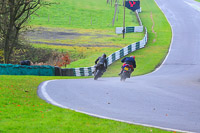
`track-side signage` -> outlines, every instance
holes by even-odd
[[[131,10],[134,11],[138,9],[140,9],[140,1],[126,1],[125,3],[125,7],[126,7]]]

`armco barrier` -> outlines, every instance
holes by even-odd
[[[90,66],[92,67],[88,67],[74,68],[70,68],[62,69],[62,76],[92,76],[93,74],[92,73],[94,70],[95,69],[94,66]]]
[[[138,32],[143,32],[143,28],[144,30],[143,26],[135,26],[133,27],[126,27],[125,29],[125,33]],[[123,32],[123,27],[116,27],[116,34],[122,34]]]
[[[119,50],[112,54],[107,57],[108,65],[110,65],[117,60],[121,58],[138,49],[145,47],[145,46],[147,42],[147,30],[145,27],[145,34],[144,38],[140,41],[129,45]],[[94,70],[94,66],[89,67],[75,68],[70,68],[62,69],[62,76],[90,76],[94,75],[92,73]]]
[[[32,75],[47,76],[55,76],[55,68],[51,66],[44,66],[46,65],[40,66],[32,66],[20,65],[4,64],[0,64],[0,75]]]
[[[6,64],[0,64],[0,75],[30,75],[49,76],[92,76],[93,74],[94,68],[95,70],[94,66],[88,67],[74,68],[70,68],[62,69],[58,67],[48,66],[31,66]],[[119,50],[112,54],[107,57],[108,65],[110,65],[117,60],[138,49],[145,47],[145,46],[147,42],[147,30],[145,26],[145,34],[144,38],[140,41],[129,45]],[[141,21],[139,17],[138,12],[141,12],[141,8],[139,11],[136,11],[136,15],[138,20],[140,24],[140,26],[136,27],[126,27],[126,31],[131,32],[137,32],[143,30],[142,22]]]
[[[55,67],[55,76],[62,76],[62,69],[59,67],[55,66],[54,69]]]
[[[146,44],[148,39],[148,36],[146,26],[145,29],[143,26],[140,18],[138,12],[141,12],[141,8],[138,10],[134,12],[136,12],[136,16],[139,22],[140,26],[137,26],[137,30],[139,30],[141,31],[141,28],[143,32],[143,27],[145,30],[145,34],[144,38],[140,41],[129,45],[119,50],[112,54],[107,57],[108,65],[110,65],[117,60],[121,58],[138,49],[140,49],[144,47],[145,47]],[[63,69],[61,70],[62,74],[62,76],[91,76],[93,75],[92,71],[93,72],[95,68],[93,67],[95,66],[90,66],[92,67],[73,68],[69,68]],[[132,31],[136,32],[135,27],[134,28],[130,27],[126,27],[126,30]],[[120,28],[119,30],[121,30]]]
[[[121,58],[134,51],[138,49],[142,48],[146,45],[147,41],[147,30],[145,27],[145,34],[144,38],[140,41],[129,45],[117,51],[109,56],[108,56],[107,60],[108,58],[108,65],[112,64],[112,63]]]
[[[143,28],[142,22],[139,16],[139,12],[141,12],[141,8],[137,10],[136,9],[135,13],[140,26],[128,27],[125,28],[125,33],[138,32],[143,32],[144,26]],[[116,34],[122,34],[123,32],[123,27],[116,27]]]

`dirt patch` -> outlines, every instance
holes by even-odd
[[[85,34],[81,33],[77,33],[79,32],[76,30],[69,29],[68,31],[68,29],[48,28],[43,28],[42,27],[32,30],[27,31],[24,35],[30,40],[64,40],[69,39],[71,40],[76,39],[80,37],[88,36],[92,38],[90,39],[96,39],[106,37],[115,37],[112,35],[99,34],[83,33]]]
[[[118,45],[114,45],[110,44],[110,42],[104,40],[107,38],[111,38],[116,36],[114,35],[102,34],[97,31],[94,31],[90,32],[90,30],[84,30],[80,31],[76,29],[72,29],[50,28],[46,28],[40,27],[35,29],[27,31],[24,35],[30,42],[31,43],[43,44],[52,45],[71,46],[90,47],[119,47]]]
[[[43,42],[35,41],[31,41],[31,43],[42,44],[53,45],[66,46],[73,46],[86,47],[119,47],[121,46],[113,45],[101,45],[95,44],[95,45],[81,44],[71,44],[57,43],[53,43]]]
[[[156,42],[157,34],[154,30],[154,27],[155,23],[153,19],[153,15],[151,11],[151,17],[153,25],[152,26],[152,31],[155,35],[155,39],[154,37],[153,42],[154,44]]]
[[[90,34],[84,34],[78,33],[72,30],[66,30],[61,32],[59,31],[50,31],[47,29],[34,29],[36,30],[28,31],[27,31],[25,36],[30,39],[33,40],[54,40],[59,39],[57,40],[71,39],[75,39],[81,36],[90,36]]]

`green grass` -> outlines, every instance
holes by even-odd
[[[153,71],[164,59],[168,51],[171,40],[171,28],[166,19],[164,15],[157,6],[153,0],[143,0],[141,2],[142,12],[139,14],[144,25],[148,30],[148,43],[145,48],[134,52],[129,55],[136,55],[137,67],[132,75],[140,75],[148,73]],[[117,45],[121,48],[88,48],[88,49],[75,47],[77,48],[73,50],[73,47],[65,47],[68,52],[71,53],[73,60],[78,60],[71,63],[67,68],[88,67],[93,66],[94,62],[97,57],[102,55],[102,53],[106,53],[108,55],[120,49],[125,46],[138,41],[142,39],[144,35],[140,33],[134,33],[126,34],[124,39],[122,39],[121,35],[115,35],[112,27],[101,25],[101,31],[98,28],[93,31],[92,29],[84,29],[86,25],[82,25],[82,29],[80,29],[80,33],[86,33],[88,32],[94,34],[98,32],[104,34],[112,35],[115,37],[107,38],[100,38],[98,41],[94,39],[89,38],[85,39],[86,38],[81,38],[77,39],[72,43],[67,40],[56,40],[55,43],[60,41],[73,44],[79,43],[83,40],[90,44],[94,44],[97,43],[111,45]],[[121,65],[120,59],[110,66],[107,71],[104,75],[106,77],[115,76],[119,73],[122,63]],[[50,47],[49,45],[41,45],[45,47]],[[134,16],[133,15],[125,17],[128,18]],[[128,9],[127,13],[128,15],[130,11]],[[54,23],[54,27],[58,23]],[[132,25],[129,22],[127,19],[129,25]],[[57,46],[51,46],[53,48]]]
[[[47,80],[56,79],[68,79],[69,77],[60,77],[30,76],[0,76],[0,100],[1,98],[0,107],[0,133],[9,132],[30,132],[34,133],[39,132],[71,132],[100,132],[104,133],[107,132],[120,133],[122,132],[127,133],[138,132],[136,133],[152,132],[156,133],[167,132],[162,130],[153,128],[133,125],[120,122],[93,117],[73,111],[54,106],[45,102],[44,100],[40,99],[37,95],[37,86],[42,82]],[[78,78],[76,77],[71,77],[69,78]]]
[[[79,67],[85,67],[94,65],[94,61],[92,61],[98,57],[103,53],[111,54],[112,53],[119,49],[119,48],[100,47],[87,47],[69,46],[57,46],[53,45],[39,44],[34,44],[33,43],[34,47],[41,48],[47,48],[54,49],[60,52],[68,52],[71,56],[69,57],[73,60],[71,61],[78,60],[78,62],[76,61],[67,66],[69,67],[67,68],[72,67],[70,68]]]
[[[117,46],[118,47],[124,47],[128,45],[132,42],[136,42],[141,40],[144,36],[144,33],[132,33],[126,34],[126,38],[124,40],[121,35],[117,35],[113,32],[108,33],[110,32],[107,30],[103,30],[105,31],[101,31],[101,34],[99,34],[99,37],[96,32],[96,36],[94,31],[87,32],[90,34],[95,34],[93,35],[85,35],[72,39],[44,39],[40,38],[36,39],[32,39],[32,41],[37,41],[47,43],[55,43],[68,44],[76,46],[82,46],[89,45],[92,47],[102,46],[113,47]],[[46,47],[48,47],[47,45]]]
[[[135,132],[139,133],[148,132],[168,132],[162,130],[118,122],[110,120],[100,119],[66,109],[60,108],[47,103],[39,98],[37,95],[37,87],[41,82],[53,79],[84,78],[86,77],[62,77],[16,76],[0,76],[0,100],[1,98],[0,107],[0,132],[125,132]],[[111,23],[113,14],[109,14],[108,12],[114,12],[113,8],[100,1],[91,1],[88,3],[89,0],[73,1],[60,0],[60,5],[54,5],[45,9],[41,9],[38,13],[40,17],[36,16],[32,17],[31,25],[34,27],[48,27],[55,28],[60,27],[79,30],[82,32],[90,30],[95,28],[103,33],[109,30],[114,32],[113,27],[109,24]],[[137,51],[130,54],[136,56],[137,68],[133,74],[134,75],[138,75],[147,73],[153,71],[158,64],[163,60],[167,53],[171,38],[171,30],[169,25],[163,14],[156,5],[153,0],[141,0],[142,11],[140,14],[143,24],[143,25],[147,27],[149,39],[146,48]],[[104,52],[109,54],[118,49],[119,48],[96,48],[97,52],[91,52],[94,48],[87,50],[76,47],[79,51],[83,51],[90,55],[91,57],[79,60],[71,64],[72,67],[91,66],[97,56],[100,56]],[[117,76],[120,70],[121,62],[117,61],[110,66],[104,76]],[[132,34],[126,34],[128,41],[118,38],[114,38],[109,41],[113,44],[119,44],[123,46],[130,43],[131,37],[136,35]],[[134,16],[127,9],[127,13],[131,16],[127,16],[127,26],[137,25]],[[48,46],[56,49],[63,50],[68,49],[72,52],[76,52],[75,47],[63,47],[59,46],[55,48],[54,46]],[[152,14],[155,28],[152,31],[153,21],[152,23],[151,12]],[[118,21],[115,26],[122,26],[122,22]],[[48,47],[45,45],[38,45],[35,47]],[[69,24],[68,16],[71,16],[71,23]],[[93,20],[93,24],[91,26],[91,16]],[[122,15],[119,15],[119,19],[122,20]],[[103,39],[98,42],[105,42]],[[50,20],[48,23],[48,16],[49,15]],[[153,31],[157,32],[156,36]],[[93,17],[97,15],[97,19]],[[75,2],[74,5],[70,3]],[[120,37],[122,35],[115,35]],[[100,8],[104,6],[104,9]],[[132,40],[134,43],[136,40]],[[66,43],[68,40],[64,40]]]
[[[53,31],[64,32],[66,28],[66,30],[73,30],[73,32],[84,34],[89,34],[94,36],[81,36],[77,38],[73,39],[47,39],[35,38],[30,41],[37,41],[51,43],[55,43],[70,44],[76,46],[90,45],[92,46],[85,51],[87,52],[82,52],[82,48],[78,48],[74,49],[71,47],[60,47],[58,48],[69,53],[72,61],[80,60],[77,62],[73,62],[68,66],[69,68],[76,67],[86,67],[94,65],[94,61],[97,57],[102,55],[102,53],[110,54],[132,43],[140,40],[144,37],[144,33],[133,33],[127,34],[124,40],[121,35],[115,35],[115,27],[123,27],[123,7],[119,5],[119,12],[116,17],[115,25],[112,27],[112,19],[114,14],[115,8],[109,4],[106,4],[106,1],[93,1],[89,0],[77,1],[71,1],[61,0],[58,2],[55,0],[49,0],[49,1],[58,3],[52,5],[48,7],[44,7],[37,11],[37,15],[31,16],[30,24],[33,28],[40,29],[43,27],[47,28],[48,31]],[[126,26],[137,26],[139,25],[137,21],[135,13],[126,8]],[[42,47],[56,49],[59,47],[53,46],[37,44],[37,45],[33,44],[33,46],[38,47]],[[99,47],[99,48],[94,46],[97,45],[118,46],[118,48],[114,47],[108,49]],[[101,34],[101,37],[94,37],[98,34]],[[96,49],[90,51],[88,55],[88,49]],[[120,0],[120,4],[122,4],[122,0]],[[92,18],[92,23],[90,22]]]
[[[52,5],[48,7],[41,8],[41,10],[39,10],[35,16],[31,17],[31,25],[55,27],[60,27],[80,29],[113,29],[112,24],[112,19],[115,11],[114,6],[110,7],[112,6],[108,4],[106,4],[106,1],[98,0],[100,1],[85,0],[79,1],[75,1],[59,0],[59,2],[56,0],[50,0],[48,1],[58,3]],[[127,13],[126,22],[127,25],[131,25],[133,26],[138,25],[136,17],[130,10],[126,9]],[[117,15],[118,21],[115,22],[115,26],[120,27],[124,26],[123,25],[123,7],[121,6],[119,7],[119,11],[118,18]],[[123,0],[120,0],[121,5]]]
[[[194,1],[200,2],[200,0],[196,0]]]
[[[131,33],[126,35],[126,39],[125,40],[120,36],[122,35],[117,35],[113,32],[111,32],[108,30],[99,31],[95,31],[85,30],[83,29],[76,33],[80,33],[84,34],[88,33],[92,35],[90,36],[81,36],[77,38],[73,39],[68,39],[64,40],[62,39],[58,40],[50,39],[47,40],[38,38],[37,40],[35,39],[31,41],[38,41],[43,43],[43,44],[38,44],[36,44],[32,43],[33,46],[39,48],[46,48],[55,49],[59,51],[68,52],[72,61],[79,60],[78,62],[73,62],[67,67],[88,67],[88,65],[93,65],[96,58],[104,53],[108,54],[108,55],[113,53],[118,50],[134,42],[140,41],[144,36],[144,33]],[[69,44],[74,46],[68,46],[50,45],[44,44],[45,43],[54,43]],[[84,59],[87,61],[84,63],[80,63],[79,61],[83,60]],[[88,47],[82,47],[85,45],[91,45]],[[52,27],[50,31],[54,29]],[[58,31],[62,32],[62,29]]]
[[[142,13],[140,13],[140,16],[144,26],[147,27],[148,31],[148,42],[145,48],[135,51],[127,56],[134,55],[136,56],[137,67],[133,73],[132,72],[132,76],[139,75],[147,74],[147,73],[151,72],[157,68],[164,59],[168,51],[170,45],[172,33],[171,32],[171,28],[164,15],[157,6],[153,0],[143,0],[145,1],[141,1],[142,11]],[[107,71],[103,76],[105,77],[118,76],[117,74],[119,73],[122,63],[118,60],[110,66],[109,66]],[[77,63],[78,64],[82,64],[82,66],[86,66],[85,65],[83,60],[79,61],[76,61],[74,66],[75,68]],[[77,67],[81,67],[79,66],[81,65],[77,66]]]

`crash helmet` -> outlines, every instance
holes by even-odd
[[[135,56],[129,56],[131,57],[135,59]]]
[[[106,58],[106,54],[105,53],[101,56],[105,58]]]

